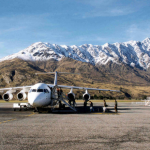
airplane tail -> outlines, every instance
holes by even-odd
[[[54,82],[54,86],[57,86],[57,75],[60,74],[72,74],[81,75],[78,73],[73,73],[63,72],[59,72],[55,71],[57,72],[51,72],[39,73],[35,73],[36,75],[39,74],[55,74]]]

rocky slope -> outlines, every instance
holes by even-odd
[[[17,59],[8,60],[0,62],[0,87],[9,87],[29,85],[33,85],[39,82],[48,83],[53,83],[54,79],[54,75],[35,75],[36,72],[51,72],[49,71],[70,72],[79,73],[82,75],[59,75],[58,80],[58,84],[67,85],[73,85],[78,86],[91,87],[109,89],[114,89],[118,90],[121,88],[123,88],[125,92],[129,94],[133,97],[139,97],[139,95],[148,95],[149,91],[144,88],[150,86],[150,74],[146,71],[131,67],[125,64],[120,65],[110,62],[105,65],[95,66],[89,63],[86,63],[69,58],[64,58],[59,61],[54,60],[42,61],[28,61]],[[95,94],[109,96],[126,97],[124,93],[113,93],[102,92],[99,94],[97,93]],[[86,91],[75,91],[76,94],[81,96]],[[95,92],[90,91],[91,94]]]

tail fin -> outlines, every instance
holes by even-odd
[[[63,72],[59,72],[55,71],[57,72],[51,72],[39,73],[35,73],[36,75],[39,74],[55,74],[54,82],[54,86],[57,86],[57,75],[60,74],[72,74],[81,75],[78,73],[73,73]]]

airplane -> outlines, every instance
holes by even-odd
[[[28,102],[25,107],[31,107],[35,108],[35,111],[39,112],[39,109],[43,107],[50,106],[54,109],[54,108],[57,104],[61,104],[62,101],[64,104],[69,106],[72,110],[76,111],[75,107],[72,107],[68,102],[67,104],[66,99],[71,101],[75,100],[75,94],[73,93],[73,89],[80,89],[85,90],[85,93],[83,95],[83,99],[87,102],[89,99],[90,101],[90,95],[87,90],[107,91],[117,92],[121,92],[117,90],[110,90],[106,89],[90,88],[73,86],[59,85],[57,84],[57,80],[58,74],[76,74],[74,73],[59,72],[55,71],[57,72],[36,73],[36,75],[41,74],[55,74],[54,80],[54,84],[37,83],[37,84],[29,86],[16,87],[4,88],[0,89],[0,93],[1,92],[7,91],[2,96],[4,100],[8,102],[9,101],[13,99],[13,93],[15,93],[17,89],[21,91],[17,94],[17,99],[20,101],[22,101],[26,99],[27,98],[27,94],[25,93],[28,93]],[[64,96],[62,95],[58,96],[57,89],[60,88],[65,88],[70,89],[70,91],[64,99]],[[17,103],[21,110],[21,107],[25,104]],[[15,111],[15,108],[14,109]]]

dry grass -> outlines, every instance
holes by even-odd
[[[36,72],[42,72],[46,71],[48,72],[52,71],[69,72],[81,73],[81,75],[58,75],[58,84],[65,85],[87,87],[105,89],[119,90],[121,88],[130,95],[134,98],[141,99],[143,95],[150,96],[150,75],[146,72],[139,70],[131,69],[130,67],[123,65],[121,67],[113,64],[109,64],[105,66],[99,66],[97,67],[90,64],[81,62],[66,58],[59,62],[55,61],[39,62],[28,62],[21,60],[17,59],[6,61],[0,63],[0,87],[9,87],[29,85],[33,85],[39,82],[48,83],[52,84],[54,79],[54,75],[35,75]],[[89,91],[92,97],[95,93],[98,97],[100,95],[104,96],[123,97],[127,98],[124,93],[108,92]],[[82,91],[74,90],[74,92],[77,96],[81,95],[86,91],[80,90]],[[70,90],[63,90],[67,93]],[[9,84],[5,82],[9,80]]]

